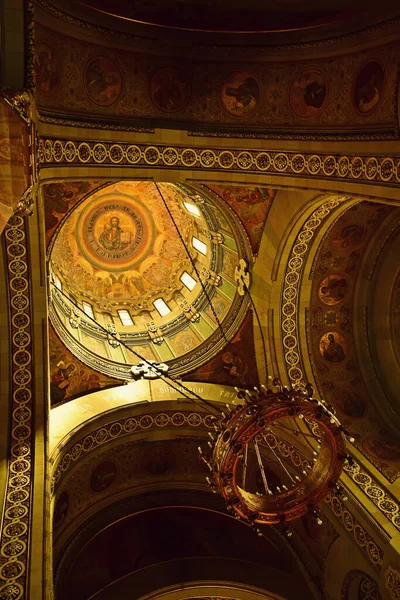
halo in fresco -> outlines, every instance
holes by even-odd
[[[151,100],[158,109],[168,113],[172,113],[183,109],[189,101],[191,92],[190,85],[184,74],[178,69],[174,67],[162,67],[151,77],[149,91]]]
[[[331,245],[333,249],[339,252],[348,252],[353,250],[360,246],[364,239],[366,234],[366,228],[360,224],[353,223],[343,226],[340,231],[336,231],[331,237]]]
[[[36,87],[38,91],[42,96],[47,97],[52,96],[57,87],[59,80],[59,64],[54,50],[50,44],[46,41],[41,41],[36,45],[34,57],[35,77]]]
[[[327,277],[323,279],[319,287],[318,295],[321,301],[325,304],[330,306],[335,305],[342,301],[346,295],[347,289],[347,282],[345,278],[339,274],[332,274]]]
[[[115,63],[106,57],[102,56],[98,56],[90,60],[86,67],[84,77],[85,88],[88,95],[93,102],[103,107],[109,106],[116,102],[121,93],[122,85],[122,80],[121,75]]]
[[[351,390],[345,389],[341,389],[336,391],[333,397],[333,403],[338,410],[342,413],[352,418],[360,418],[364,416],[366,412],[367,408],[366,404],[362,396],[355,392]]]
[[[342,363],[347,358],[348,348],[348,344],[344,335],[338,331],[330,331],[323,334],[320,339],[319,346],[319,350],[322,357],[329,363],[334,364]]]
[[[326,80],[324,76],[321,72],[314,70],[307,70],[296,77],[290,88],[289,95],[289,101],[291,108],[296,115],[301,118],[311,118],[317,116],[321,111],[326,101],[328,88]]]
[[[223,83],[220,90],[220,97],[223,108],[231,115],[239,117],[245,116],[254,110],[257,106],[261,96],[261,88],[259,83],[253,74],[245,71],[238,71],[231,74]]]
[[[353,103],[358,113],[362,115],[367,115],[373,112],[378,105],[382,97],[385,85],[385,72],[382,64],[376,60],[371,60],[363,66],[358,74],[354,84],[353,95]]]
[[[153,248],[155,233],[153,221],[149,212],[141,202],[136,199],[134,206],[129,195],[124,200],[122,193],[116,197],[111,194],[103,197],[102,201],[95,200],[88,204],[87,208],[81,213],[77,225],[77,235],[78,247],[85,258],[98,268],[116,272],[127,270],[139,265],[149,255]]]

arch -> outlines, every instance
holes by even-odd
[[[351,570],[346,576],[342,585],[342,596],[343,600],[381,600],[381,596],[379,592],[379,587],[376,581],[367,574],[358,570]]]

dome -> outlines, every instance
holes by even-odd
[[[69,212],[59,226],[49,251],[49,257],[53,279],[51,321],[61,339],[74,354],[101,372],[124,379],[131,379],[131,366],[144,359],[167,363],[174,374],[188,371],[209,360],[236,331],[248,306],[248,300],[237,294],[233,272],[240,259],[250,260],[251,254],[247,236],[234,214],[221,198],[199,187],[141,181],[121,181],[104,184],[88,195]]]

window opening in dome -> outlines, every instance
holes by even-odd
[[[59,277],[57,276],[55,276],[55,285],[58,290],[62,291],[62,283]]]
[[[194,248],[204,255],[208,254],[207,253],[207,248],[206,244],[194,236],[192,238],[192,243]]]
[[[83,309],[86,315],[88,315],[90,318],[94,319],[94,314],[92,306],[88,302],[84,301],[82,303]]]
[[[181,276],[180,279],[183,284],[191,291],[193,290],[196,284],[196,280],[186,271],[184,271]]]
[[[121,322],[123,326],[130,326],[134,324],[130,314],[129,311],[125,310],[118,310],[118,314]]]
[[[194,205],[190,203],[186,202],[184,202],[185,207],[189,213],[193,214],[195,216],[200,216],[201,214],[199,209]]]
[[[171,310],[162,298],[157,298],[153,303],[154,306],[161,316],[166,316]]]

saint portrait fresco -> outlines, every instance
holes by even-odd
[[[343,334],[337,331],[333,331],[322,334],[319,344],[320,355],[329,363],[335,364],[343,362],[347,356],[348,345],[346,339]]]
[[[289,95],[289,102],[293,111],[298,117],[305,118],[311,118],[320,113],[325,103],[327,96],[327,83],[324,76],[319,71],[313,70],[309,70],[299,75],[293,82],[290,88]]]
[[[35,71],[36,87],[38,91],[42,96],[47,97],[51,96],[55,92],[59,79],[59,67],[55,52],[48,42],[43,41],[38,43],[35,49],[34,61]]]
[[[259,83],[251,73],[239,71],[231,74],[224,82],[221,87],[220,94],[221,102],[224,109],[231,115],[239,117],[245,116],[255,109],[261,97],[261,89]]]
[[[252,312],[249,310],[239,330],[228,345],[212,359],[206,364],[197,369],[183,378],[188,380],[218,383],[224,385],[247,387],[252,387],[259,384],[256,363],[254,345],[253,322]]]
[[[353,93],[353,100],[356,110],[363,115],[367,115],[373,112],[377,106],[383,94],[385,83],[385,73],[382,64],[376,60],[370,61],[362,67],[355,81]]]
[[[86,68],[84,77],[85,87],[88,95],[92,101],[100,106],[104,107],[112,105],[117,100],[121,93],[122,85],[122,80],[120,72],[114,63],[110,59],[100,56],[92,59],[88,64]]]
[[[103,231],[99,234],[98,242],[107,250],[124,250],[131,243],[132,237],[132,233],[128,231],[124,231],[120,226],[120,221],[119,217],[110,217],[109,222],[105,224]]]
[[[338,274],[332,274],[322,280],[318,291],[319,297],[322,302],[327,305],[334,305],[338,303],[343,300],[346,294],[347,288],[347,282],[345,278]]]
[[[69,506],[69,497],[67,492],[63,491],[60,495],[56,502],[53,515],[53,524],[54,528],[59,527],[65,519],[68,512]]]
[[[350,417],[355,418],[360,418],[364,416],[366,412],[367,408],[366,404],[362,396],[350,390],[343,389],[345,390],[337,390],[333,397],[333,403],[336,408],[342,413]]]
[[[151,251],[151,246],[154,236],[154,232],[149,225],[150,217],[148,210],[140,203],[133,204],[123,197],[117,198],[106,195],[103,201],[89,204],[87,209],[81,213],[77,223],[79,249],[84,256],[99,268],[112,271],[124,271],[140,264]]]
[[[365,452],[374,458],[380,461],[384,461],[395,462],[400,461],[400,445],[396,444],[396,443],[389,440],[384,441],[377,438],[369,438],[363,443],[363,447]]]
[[[339,233],[333,234],[331,238],[331,245],[336,251],[341,252],[347,252],[351,251],[360,246],[366,234],[366,229],[360,224],[353,224],[355,223],[344,226]]]
[[[93,471],[90,480],[90,487],[91,491],[95,493],[102,492],[109,488],[115,480],[118,472],[118,465],[113,461],[108,460],[100,463]]]
[[[50,392],[51,396],[52,404],[57,404],[61,402],[66,398],[68,389],[70,385],[70,380],[74,375],[75,370],[75,366],[72,362],[67,365],[61,360],[57,365],[57,370],[51,375],[50,386]]]
[[[165,67],[158,70],[152,77],[150,81],[150,97],[153,103],[158,109],[168,113],[176,112],[183,109],[189,101],[191,91],[189,83],[186,77],[181,71],[174,67]]]

